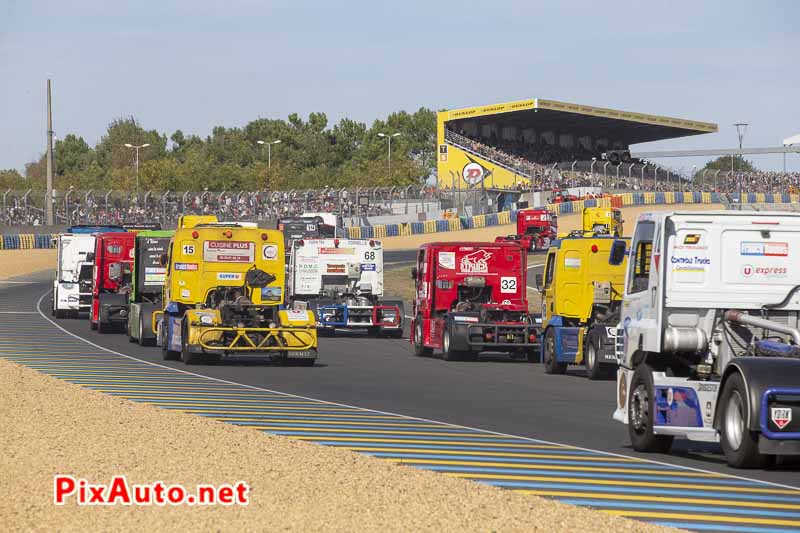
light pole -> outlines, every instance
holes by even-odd
[[[745,135],[749,123],[736,123],[732,125],[736,127],[739,144],[739,157],[743,159],[741,152],[743,143],[743,139]],[[734,173],[734,159],[731,155],[731,172]],[[741,178],[739,181],[739,192],[741,195]]]
[[[282,142],[280,139],[269,142],[266,142],[262,140],[255,141],[260,145],[266,145],[268,149],[268,169],[271,168],[271,146],[274,145],[278,144]]]
[[[382,138],[388,138],[388,168],[389,174],[391,177],[391,143],[393,137],[398,137],[402,134],[399,131],[390,135],[385,133],[378,133],[377,135]]]
[[[135,153],[134,162],[135,166],[136,180],[136,188],[137,194],[139,189],[139,150],[151,146],[147,143],[140,145],[134,145],[127,142],[124,146],[129,148],[134,149]]]

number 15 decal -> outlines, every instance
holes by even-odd
[[[182,247],[182,254],[185,255],[194,255],[195,251],[195,246],[192,244],[184,244]]]
[[[501,293],[517,293],[517,278],[513,277],[501,277],[500,290]]]

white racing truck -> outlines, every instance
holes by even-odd
[[[87,313],[91,310],[92,300],[92,289],[95,242],[94,233],[104,231],[125,231],[119,226],[72,226],[67,229],[66,233],[60,234],[54,238],[57,251],[57,262],[55,276],[53,283],[52,314],[55,318],[74,317],[81,313]]]
[[[647,213],[639,216],[630,248],[617,345],[618,369],[615,420],[627,424],[633,448],[641,452],[668,452],[675,437],[698,441],[719,442],[729,465],[741,468],[764,467],[780,455],[800,455],[800,215],[787,213],[718,211],[700,212]],[[618,240],[612,247],[610,263],[622,262],[625,254],[624,242]]]
[[[318,332],[332,336],[337,329],[355,329],[366,330],[369,335],[401,338],[403,333],[404,309],[402,301],[383,301],[383,249],[379,240],[326,238],[322,239],[299,239],[292,241],[289,263],[288,293],[294,307],[305,305],[316,313]]]

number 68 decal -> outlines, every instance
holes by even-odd
[[[517,293],[517,278],[513,277],[501,277],[500,286],[500,293]]]

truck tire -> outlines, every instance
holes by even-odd
[[[67,312],[64,310],[57,309],[54,311],[54,315],[56,319],[63,319],[67,317]]]
[[[628,430],[633,448],[638,452],[653,453],[668,453],[673,441],[673,436],[653,434],[654,414],[654,401],[655,391],[651,368],[647,363],[642,363],[637,367],[631,380],[630,397],[628,401]]]
[[[464,352],[452,349],[451,346],[453,333],[449,323],[445,328],[442,340],[442,358],[447,361],[453,361],[462,360],[464,357]]]
[[[158,328],[161,328],[162,333],[161,337],[162,341],[162,355],[164,360],[179,360],[181,353],[177,351],[169,350],[168,347],[168,340],[166,334],[164,330],[164,322],[163,319],[161,323]]]
[[[545,334],[543,349],[544,369],[546,374],[564,374],[567,369],[567,363],[558,362],[556,357],[555,340],[555,331],[550,327]]]
[[[414,335],[414,340],[413,344],[414,348],[414,355],[421,357],[430,357],[434,351],[430,348],[424,346],[423,341],[424,337],[423,326],[423,320],[420,314],[415,318]]]
[[[148,346],[153,344],[153,339],[149,339],[145,338],[145,321],[140,313],[138,323],[138,344],[141,346]]]
[[[758,446],[758,432],[750,431],[747,426],[748,398],[746,388],[742,376],[737,372],[730,377],[726,382],[721,393],[719,405],[721,410],[719,419],[720,423],[720,443],[724,454],[729,465],[735,468],[763,468],[767,462],[767,456],[759,453]]]
[[[600,348],[602,340],[597,332],[590,332],[587,337],[584,348],[584,362],[586,369],[586,375],[589,380],[595,380],[608,379],[610,375],[609,369],[607,364],[601,362],[601,350]]]
[[[192,365],[200,363],[202,359],[202,355],[195,353],[190,350],[187,342],[188,336],[188,328],[186,325],[182,325],[181,348],[182,346],[181,355],[181,360],[187,365]]]

